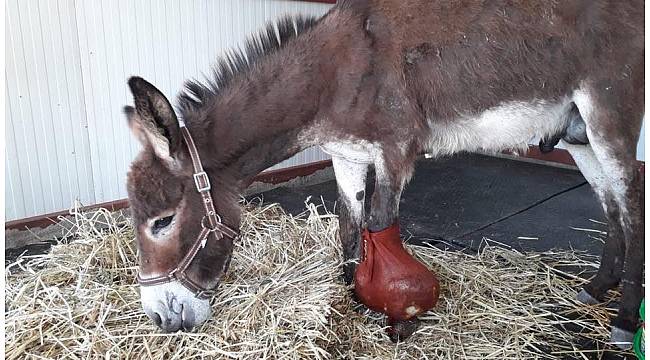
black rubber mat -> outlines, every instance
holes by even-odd
[[[519,249],[530,250],[545,250],[555,248],[575,248],[599,255],[602,242],[591,237],[606,229],[602,223],[603,213],[592,190],[578,171],[473,154],[465,154],[443,159],[419,161],[413,178],[404,191],[400,206],[400,219],[403,236],[411,237],[410,241],[444,240],[475,249],[485,237]],[[294,214],[303,210],[305,200],[310,197],[312,202],[320,203],[321,196],[329,210],[333,211],[337,197],[336,181],[330,181],[325,183],[303,187],[275,189],[262,194],[266,202],[278,202],[289,212]],[[579,228],[597,231],[575,230],[571,228]]]

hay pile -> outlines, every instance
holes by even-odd
[[[576,342],[602,349],[608,337],[608,309],[584,305],[574,303],[575,292],[583,280],[562,270],[568,266],[596,267],[595,259],[570,253],[523,254],[496,246],[485,246],[479,255],[471,255],[429,247],[410,246],[410,250],[439,276],[442,288],[441,299],[435,311],[427,313],[418,332],[405,342],[395,345],[385,336],[383,318],[366,310],[364,314],[354,302],[340,279],[340,251],[336,236],[338,224],[335,215],[319,214],[316,205],[309,204],[306,213],[297,217],[285,215],[278,205],[248,205],[243,218],[241,241],[237,243],[228,274],[213,301],[214,317],[194,333],[159,334],[140,308],[138,288],[134,280],[137,266],[133,230],[129,219],[103,210],[85,214],[74,212],[74,242],[54,246],[50,254],[22,258],[6,267],[6,358],[133,358],[180,359],[207,357],[254,359],[263,358],[318,358],[419,359],[424,358],[471,359],[592,358],[603,350],[581,350]]]

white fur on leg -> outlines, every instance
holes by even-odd
[[[602,136],[608,136],[593,131],[596,114],[594,110],[593,101],[592,97],[586,89],[575,90],[573,99],[581,115],[587,126],[586,130],[592,152],[589,156],[594,157],[600,165],[603,181],[607,187],[606,191],[610,193],[614,198],[620,210],[622,217],[625,217],[627,212],[625,195],[628,187],[628,182],[626,169],[630,169],[622,161],[621,154],[617,154],[617,149],[612,147],[609,142],[613,140]]]
[[[337,156],[333,156],[332,159],[336,180],[342,194],[346,199],[350,207],[349,211],[352,218],[356,221],[362,220],[364,209],[366,179],[368,164],[353,162]],[[364,196],[358,196],[359,193]]]
[[[597,192],[599,196],[608,191],[608,180],[603,171],[603,169],[594,152],[590,144],[580,145],[570,144],[562,140],[562,144],[571,155],[579,169],[585,178],[593,188]]]
[[[611,332],[611,344],[615,345],[619,348],[623,350],[627,350],[631,348],[633,344],[634,338],[635,333],[613,326]]]

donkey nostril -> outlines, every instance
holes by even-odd
[[[169,305],[168,306],[171,311],[177,314],[181,314],[183,307],[183,306],[174,296],[169,303]]]
[[[156,312],[155,311],[151,317],[154,322],[157,325],[155,326],[161,327],[162,323],[162,320],[160,315]]]
[[[184,306],[183,307],[181,314],[181,319],[182,327],[184,331],[191,331],[195,326],[195,317],[193,312],[191,308]]]

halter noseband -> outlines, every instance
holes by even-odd
[[[217,213],[214,207],[213,200],[210,192],[211,186],[208,175],[204,170],[197,149],[189,131],[183,122],[179,120],[180,130],[184,140],[188,148],[193,167],[193,177],[196,189],[202,197],[203,203],[206,213],[200,221],[201,231],[189,251],[175,268],[163,275],[150,278],[142,278],[138,272],[137,279],[138,283],[142,286],[152,286],[167,283],[174,281],[178,281],[198,298],[206,299],[213,295],[215,290],[210,290],[203,287],[192,280],[187,276],[186,271],[200,250],[204,248],[209,238],[212,233],[217,240],[221,240],[224,236],[234,241],[239,232],[222,223],[222,219]]]

